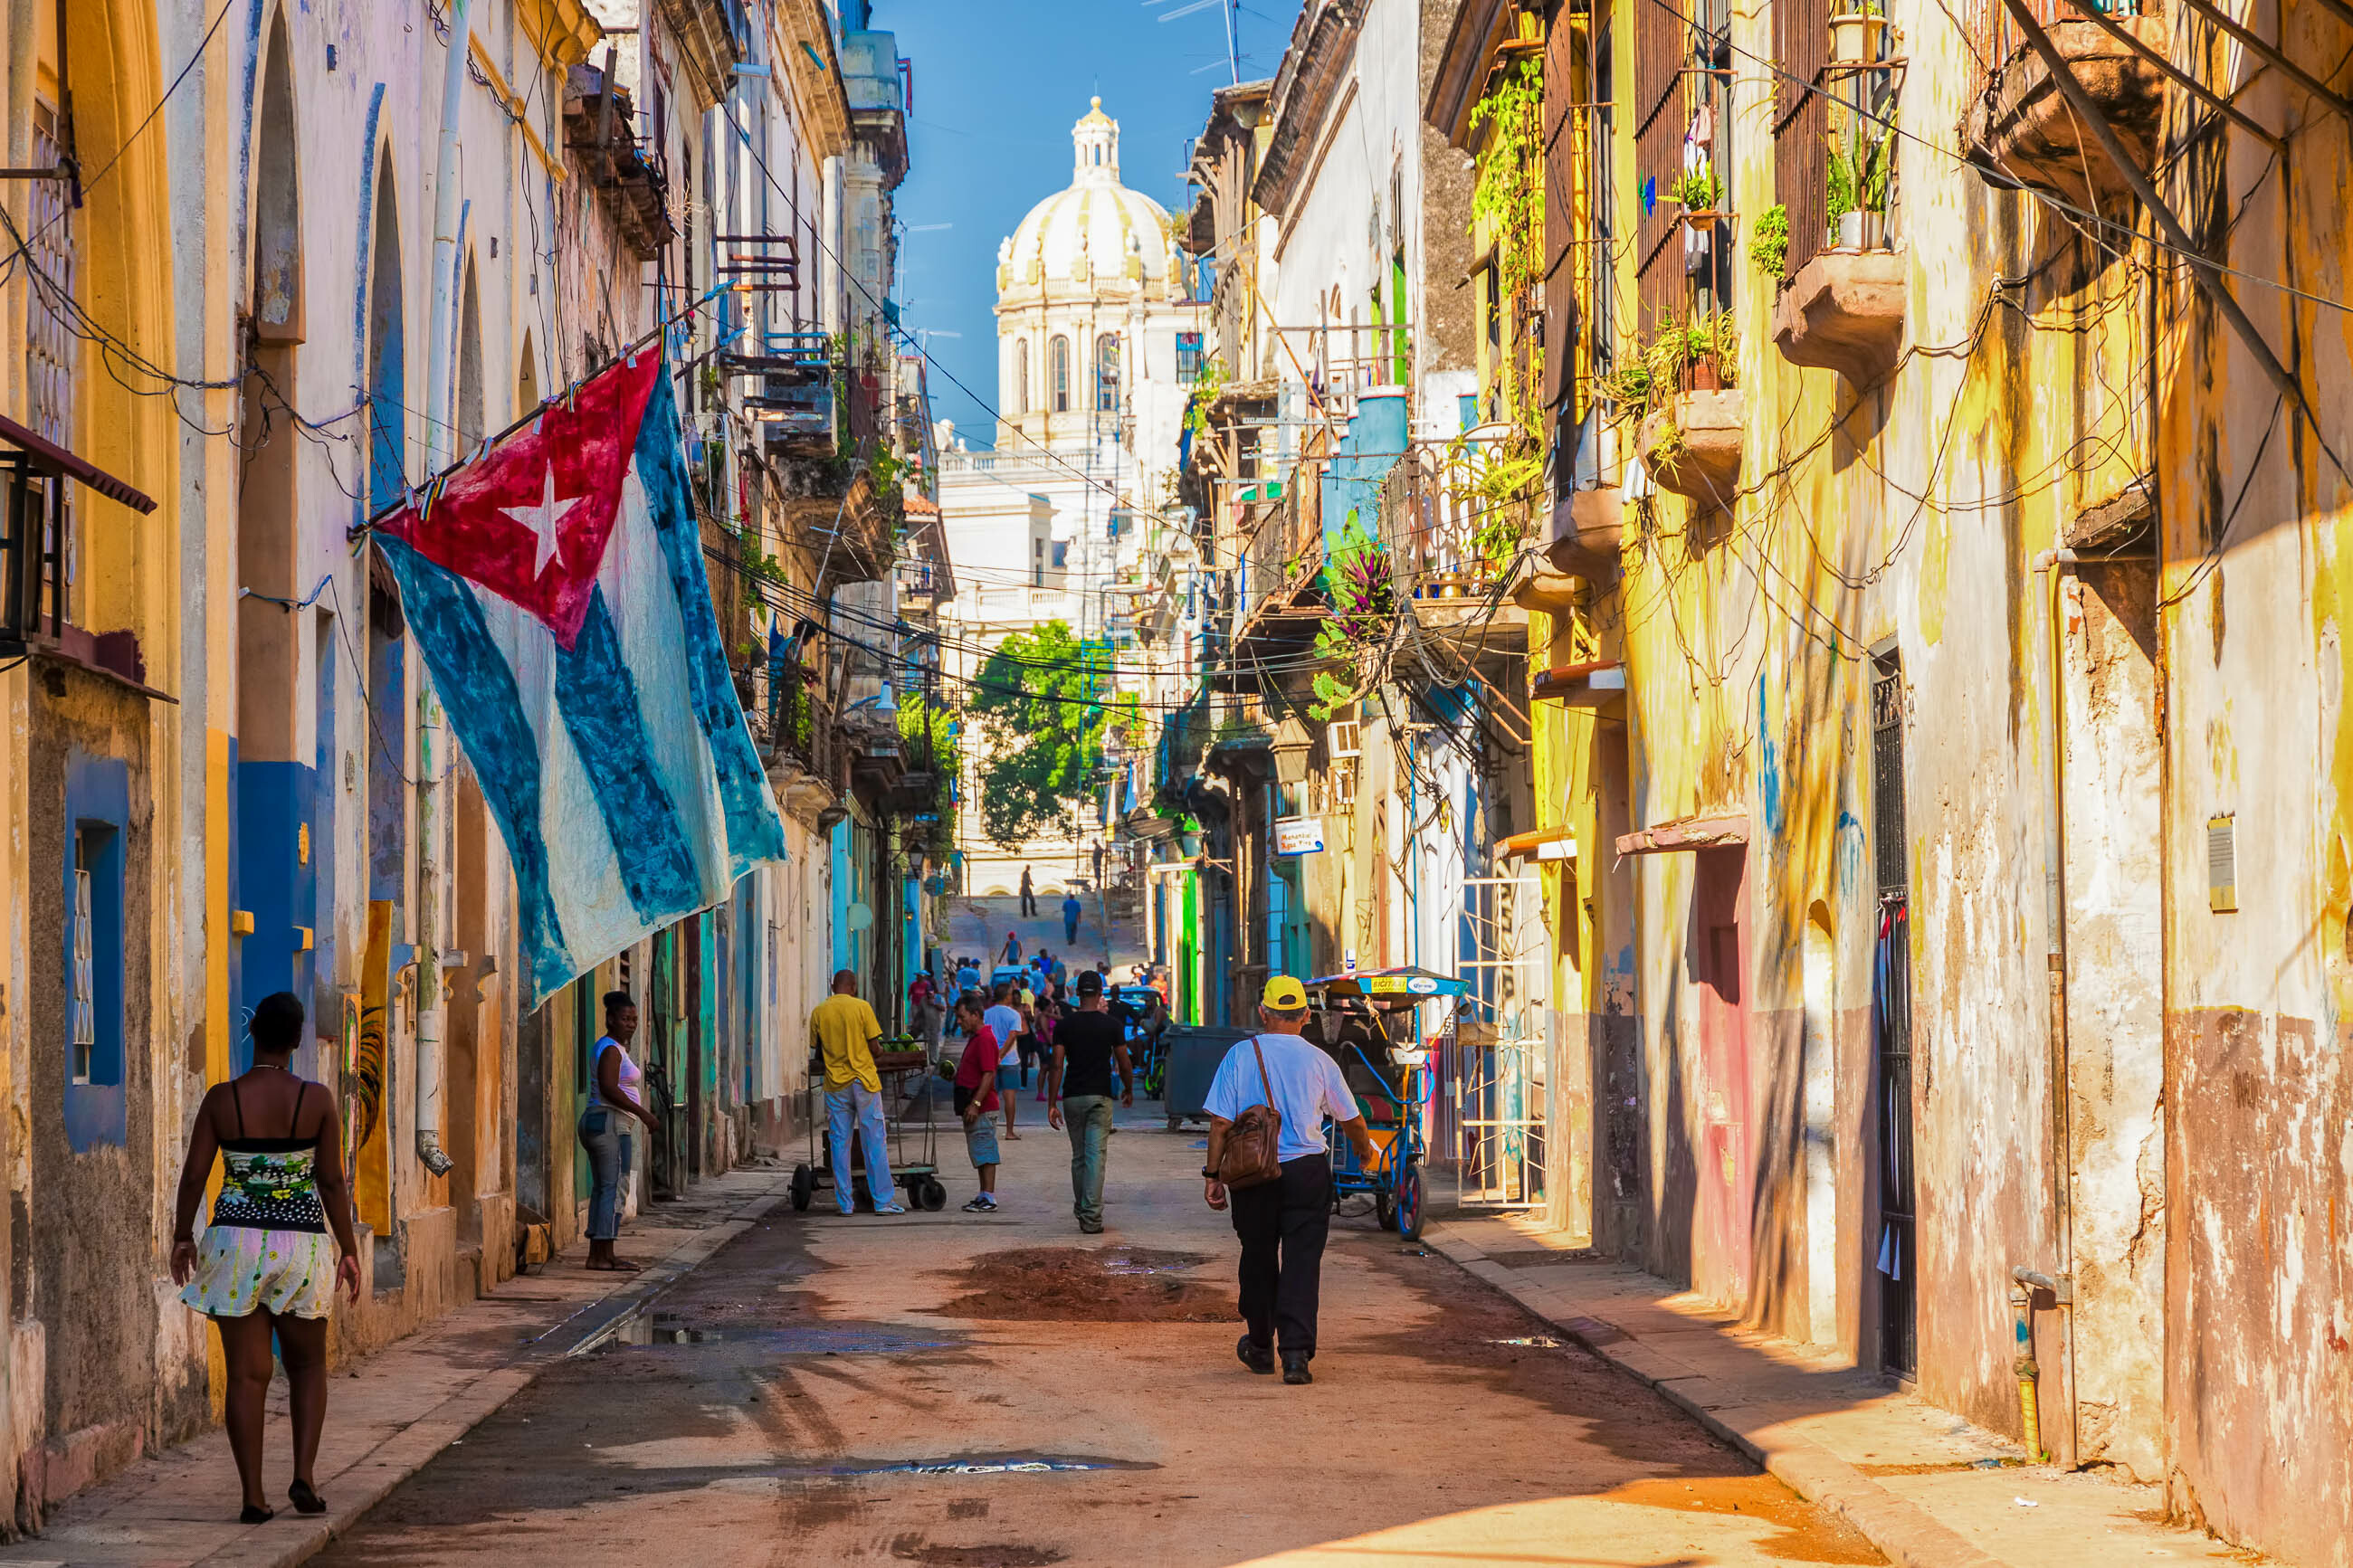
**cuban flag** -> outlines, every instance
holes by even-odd
[[[378,521],[375,536],[400,585],[407,623],[512,856],[530,1007],[602,961],[680,918],[721,902],[748,869],[785,856],[782,825],[744,719],[712,609],[669,378],[660,354],[649,349],[607,369],[427,494]]]

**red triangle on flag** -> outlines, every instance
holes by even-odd
[[[562,648],[570,651],[583,622],[616,521],[623,480],[634,454],[642,416],[664,359],[651,349],[608,367],[581,385],[571,398],[546,405],[538,418],[452,476],[423,513],[412,503],[376,525],[431,561],[512,603],[546,625]]]

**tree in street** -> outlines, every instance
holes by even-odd
[[[993,842],[1008,848],[1057,826],[1067,812],[1092,798],[1108,716],[1102,696],[1106,674],[1092,662],[1096,657],[1063,620],[1055,620],[1006,637],[983,666],[967,709],[985,729],[987,754],[979,770],[982,826]]]

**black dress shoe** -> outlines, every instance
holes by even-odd
[[[1309,1366],[1309,1358],[1306,1354],[1286,1353],[1282,1358],[1283,1382],[1288,1384],[1307,1384],[1314,1381]]]
[[[1254,1373],[1264,1375],[1271,1374],[1275,1369],[1274,1353],[1271,1348],[1255,1345],[1246,1333],[1237,1341],[1238,1356],[1245,1366]]]

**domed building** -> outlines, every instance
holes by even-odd
[[[1178,384],[1177,333],[1190,320],[1184,262],[1174,239],[1174,219],[1156,201],[1121,184],[1118,126],[1095,100],[1073,129],[1074,161],[1071,185],[1038,203],[1000,247],[997,277],[1000,374],[1000,453],[1034,439],[1058,447],[1086,446],[1120,434],[1123,421],[1150,423],[1163,399],[1145,391],[1169,391]],[[1135,438],[1143,433],[1131,422],[1129,438],[1148,460],[1174,461]]]
[[[997,271],[999,384],[993,450],[966,450],[951,426],[940,427],[941,510],[959,592],[943,614],[955,629],[944,658],[953,678],[971,679],[991,647],[1054,619],[1117,653],[1115,685],[1126,689],[1147,652],[1137,648],[1134,607],[1149,563],[1172,536],[1160,523],[1188,394],[1200,367],[1202,304],[1194,302],[1175,221],[1159,202],[1122,184],[1118,125],[1095,99],[1073,127],[1071,183],[1037,203],[999,247]],[[1059,895],[1066,875],[1092,882],[1098,826],[1072,824],[1076,836],[1051,834],[1010,851],[983,837],[977,809],[958,814],[966,890],[982,895],[1009,893],[1027,866],[1041,893]],[[966,801],[976,799],[977,775],[966,779]]]

